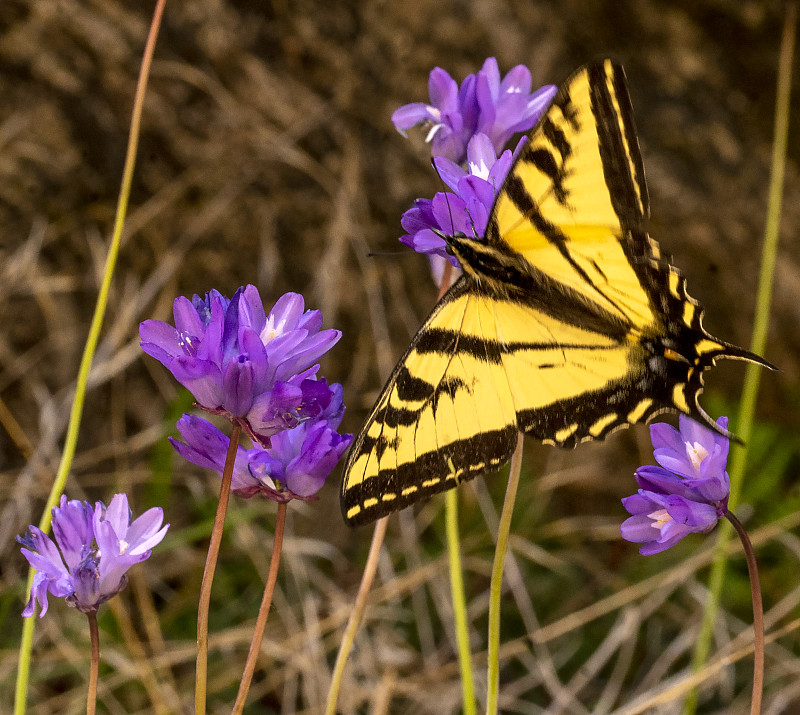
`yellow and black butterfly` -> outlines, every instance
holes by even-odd
[[[698,404],[704,372],[722,357],[750,360],[771,368],[760,357],[711,336],[702,327],[702,308],[686,293],[684,280],[647,234],[648,194],[623,67],[607,60],[580,68],[565,82],[500,187],[484,236],[447,235],[448,249],[458,258],[464,273],[434,308],[394,370],[349,453],[341,493],[342,514],[350,525],[363,524],[508,462],[520,431],[546,443],[571,447],[668,410],[684,413],[720,431]]]

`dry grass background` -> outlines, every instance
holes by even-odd
[[[427,99],[427,73],[438,64],[460,79],[494,54],[505,72],[518,62],[531,66],[536,83],[557,82],[583,61],[610,54],[626,65],[651,189],[654,234],[688,275],[690,291],[707,306],[709,330],[734,342],[748,344],[765,212],[781,3],[750,0],[547,2],[529,0],[297,1],[199,0],[168,3],[149,88],[129,219],[68,493],[72,498],[107,499],[116,491],[128,490],[137,513],[158,502],[173,525],[169,537],[102,618],[101,707],[110,713],[187,712],[192,698],[196,599],[218,481],[172,457],[164,438],[188,402],[162,367],[140,353],[136,328],[143,318],[168,319],[173,296],[256,283],[267,302],[295,289],[345,336],[323,364],[324,374],[345,386],[346,428],[356,431],[381,383],[435,298],[422,258],[367,258],[367,252],[396,250],[400,216],[412,199],[438,190],[420,134],[407,142],[394,131],[388,117],[399,104]],[[4,0],[0,5],[0,474],[0,711],[12,698],[25,566],[12,537],[37,520],[56,468],[78,364],[110,234],[139,59],[153,5],[109,0]],[[710,540],[691,539],[671,554],[644,559],[618,537],[622,497],[632,491],[634,466],[649,460],[648,432],[640,427],[570,453],[528,444],[527,478],[518,500],[503,626],[502,710],[517,713],[677,713],[673,703],[632,707],[684,678],[701,611]],[[459,700],[439,499],[393,518],[366,622],[357,640],[340,701],[342,713],[456,713]],[[292,505],[280,578],[248,712],[320,713],[338,643],[357,585],[371,530],[348,531],[339,515],[336,472],[316,503]],[[797,411],[800,273],[794,229],[800,221],[797,131],[791,141],[781,251],[767,358],[783,372],[764,376],[754,460],[742,510],[760,543],[768,629],[775,632],[797,615],[800,578]],[[274,511],[270,503],[237,503],[232,510],[212,605],[210,712],[229,712],[268,564]],[[80,615],[59,604],[37,625],[30,713],[74,713],[84,709],[87,637]],[[493,533],[504,484],[499,476],[462,489],[462,535],[478,689],[483,690],[487,597]],[[767,713],[800,712],[800,650],[795,629],[768,645]],[[730,653],[748,644],[749,599],[743,562],[733,561],[713,648]],[[701,693],[703,713],[747,713],[749,658],[714,673]],[[705,405],[733,414],[744,369],[737,363],[715,369]]]

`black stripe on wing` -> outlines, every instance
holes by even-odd
[[[614,88],[613,98],[607,83],[607,63],[588,66],[592,112],[596,123],[603,169],[612,205],[624,229],[644,229],[644,223],[649,213],[649,202],[642,159],[637,139],[632,106],[622,67],[611,63],[611,82]]]
[[[346,520],[351,527],[371,522],[387,514],[446,490],[482,474],[495,471],[509,460],[515,448],[518,434],[517,425],[510,425],[504,429],[480,433],[467,438],[451,442],[435,452],[429,452],[418,457],[415,461],[398,465],[396,470],[381,470],[378,476],[342,493],[341,498],[344,515],[357,504],[362,511]]]

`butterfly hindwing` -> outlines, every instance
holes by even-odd
[[[438,304],[395,369],[348,455],[342,492],[342,510],[349,524],[366,522],[501,465],[509,459],[517,439],[516,413],[499,349],[484,337],[496,334],[492,303],[474,293],[468,280],[462,277]]]

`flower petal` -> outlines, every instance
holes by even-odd
[[[458,111],[458,85],[446,71],[436,66],[429,74],[429,94],[431,105],[444,113]]]
[[[425,121],[437,121],[436,115],[431,112],[431,108],[426,104],[417,102],[404,105],[395,110],[390,118],[392,122],[401,133],[410,128]]]

